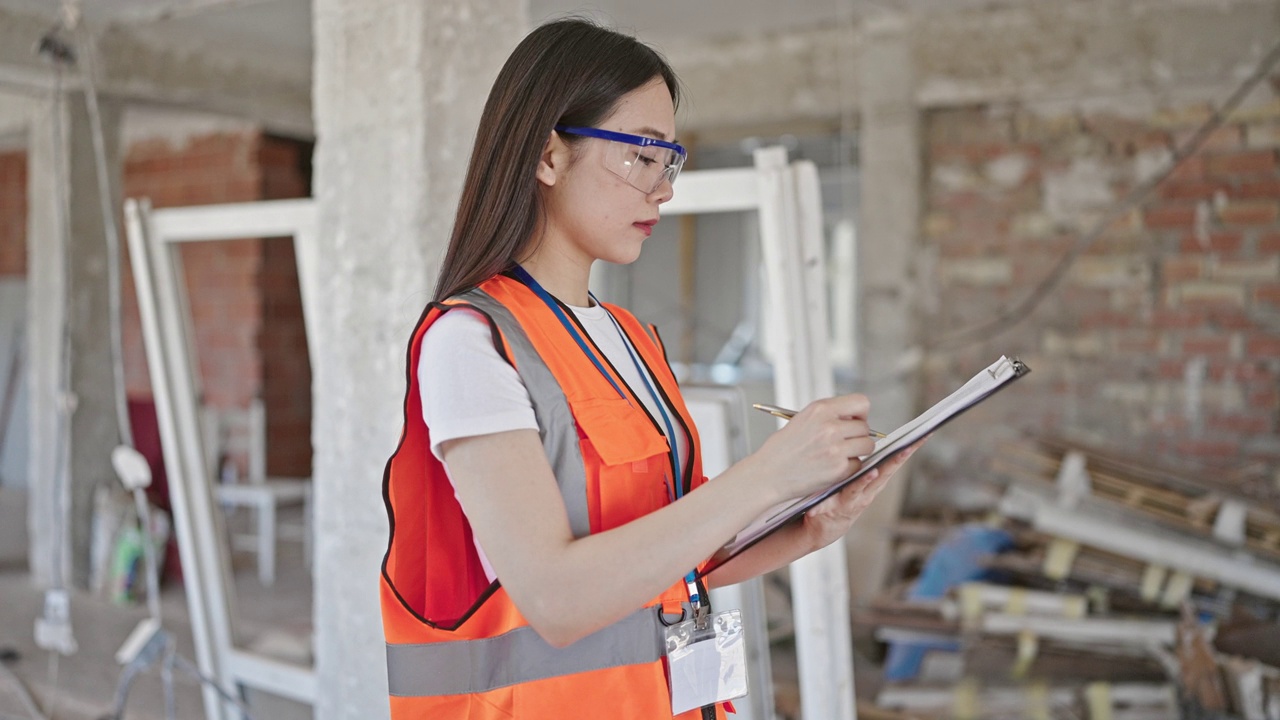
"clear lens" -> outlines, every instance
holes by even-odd
[[[684,162],[684,157],[674,150],[655,146],[647,146],[643,147],[617,141],[607,140],[607,147],[605,151],[605,161],[606,167],[633,186],[646,194],[650,194],[658,189],[664,180],[674,182]]]

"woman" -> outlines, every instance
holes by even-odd
[[[673,714],[661,650],[661,628],[705,600],[705,586],[735,583],[778,568],[841,537],[902,461],[843,491],[702,579],[693,572],[759,514],[779,502],[803,496],[852,474],[874,445],[867,432],[868,399],[854,394],[812,403],[747,458],[710,482],[701,473],[697,435],[656,334],[621,308],[597,304],[587,291],[592,262],[632,263],[657,220],[686,154],[674,140],[678,81],[663,59],[634,39],[577,19],[540,26],[520,43],[498,76],[484,110],[435,299],[424,313],[410,343],[404,433],[384,478],[392,540],[383,566],[382,591],[393,718],[660,718]],[[716,717],[724,711],[706,707],[679,717]]]

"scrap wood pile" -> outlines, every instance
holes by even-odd
[[[896,560],[901,582],[854,616],[857,631],[885,644],[884,683],[875,699],[878,709],[912,718],[1066,718],[1122,720],[1186,718],[1280,719],[1280,502],[1268,483],[1247,482],[1248,478],[1170,468],[1052,439],[1002,443],[991,466],[1006,488],[997,508],[979,522],[952,524],[921,519],[902,520],[896,532]]]

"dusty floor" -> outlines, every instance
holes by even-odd
[[[71,612],[73,632],[80,649],[73,655],[54,659],[34,644],[33,623],[42,612],[43,591],[33,586],[24,567],[0,566],[0,649],[13,649],[19,657],[6,665],[28,687],[46,717],[58,720],[97,720],[111,714],[121,667],[113,660],[117,649],[146,613],[144,606],[120,606],[82,591],[73,594]],[[309,662],[312,583],[299,543],[279,542],[277,554],[277,574],[274,586],[267,589],[258,582],[253,555],[237,554],[234,560],[236,595],[234,605],[238,614],[237,634],[243,644],[291,662]],[[165,708],[159,669],[153,668],[135,682],[123,716],[129,720],[164,720]],[[186,598],[182,588],[172,584],[162,590],[162,612],[165,629],[175,638],[179,652],[190,659],[194,657]],[[309,706],[254,692],[246,698],[254,720],[303,720],[313,717]],[[204,718],[199,682],[180,671],[175,674],[176,718]],[[0,673],[0,720],[30,718],[9,678]]]

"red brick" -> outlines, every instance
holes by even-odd
[[[1167,181],[1189,180],[1203,178],[1206,174],[1208,164],[1204,155],[1198,154],[1185,159],[1172,171]]]
[[[1241,182],[1238,187],[1228,192],[1231,197],[1243,199],[1280,199],[1280,178],[1266,178]]]
[[[1263,253],[1271,253],[1280,252],[1280,233],[1270,233],[1258,237],[1257,248],[1258,252]]]
[[[1118,336],[1114,341],[1116,352],[1124,354],[1131,354],[1152,355],[1159,350],[1161,337],[1158,333],[1146,332],[1130,332]]]
[[[1240,307],[1234,307],[1221,305],[1207,309],[1206,323],[1211,327],[1224,330],[1251,330],[1257,328],[1258,324]]]
[[[1210,134],[1201,146],[1205,150],[1234,150],[1243,146],[1245,141],[1244,128],[1240,125],[1223,125]],[[1193,130],[1185,130],[1174,133],[1174,141],[1177,147],[1183,147],[1197,131]]]
[[[1267,387],[1260,387],[1249,392],[1248,397],[1248,407],[1267,410],[1272,410],[1280,408],[1280,392],[1273,386]]]
[[[1277,161],[1277,154],[1275,150],[1265,149],[1209,156],[1208,165],[1209,175],[1230,177],[1239,176],[1262,175],[1274,173],[1280,165]]]
[[[994,143],[939,143],[932,145],[929,149],[929,157],[935,162],[951,162],[960,161],[972,164],[978,164],[994,159],[1012,151],[1014,147],[1008,143],[998,142]]]
[[[1246,342],[1246,355],[1251,358],[1262,357],[1280,357],[1280,335],[1273,335],[1257,334],[1248,338]]]
[[[1221,180],[1214,181],[1195,179],[1194,180],[1168,181],[1160,186],[1158,192],[1159,197],[1166,200],[1210,200],[1219,192],[1228,192],[1230,184]]]
[[[1230,338],[1226,336],[1194,336],[1183,339],[1182,350],[1185,355],[1212,355],[1219,356],[1226,355],[1230,348]]]
[[[1280,307],[1280,283],[1268,283],[1256,286],[1254,290],[1254,301],[1261,304],[1265,304]]]
[[[27,214],[27,157],[24,151],[0,152],[0,276],[22,277],[26,275],[27,253],[26,220]]]
[[[1273,419],[1265,415],[1228,415],[1210,417],[1206,419],[1206,426],[1209,430],[1230,433],[1248,435],[1262,435],[1272,433],[1275,429],[1275,423]]]
[[[1144,215],[1144,220],[1146,227],[1157,230],[1164,229],[1189,229],[1195,224],[1197,209],[1196,204],[1180,203],[1155,205],[1147,209]]]
[[[1164,380],[1183,380],[1186,374],[1186,361],[1179,359],[1162,359],[1157,364],[1155,370],[1156,378]]]
[[[1203,237],[1196,233],[1185,235],[1180,243],[1180,250],[1185,253],[1201,253],[1208,252],[1229,254],[1241,252],[1244,239],[1242,234],[1238,232],[1213,231],[1208,233]]]
[[[1165,258],[1161,264],[1161,276],[1165,281],[1174,283],[1189,280],[1201,279],[1204,275],[1204,262],[1202,258],[1197,256],[1176,256]]]
[[[1172,433],[1183,434],[1190,430],[1190,424],[1184,416],[1178,415],[1166,415],[1162,417],[1150,419],[1147,424],[1148,428],[1153,432],[1158,433]]]
[[[1160,329],[1184,329],[1201,327],[1206,321],[1207,313],[1200,309],[1181,308],[1174,310],[1156,310],[1153,314],[1151,320],[1151,326]]]
[[[1228,225],[1251,226],[1273,225],[1280,217],[1280,203],[1261,200],[1232,201],[1220,211],[1219,216],[1222,222]]]
[[[1178,442],[1173,449],[1179,454],[1191,457],[1204,458],[1238,458],[1240,450],[1240,443],[1235,440],[1211,440],[1189,439]]]

